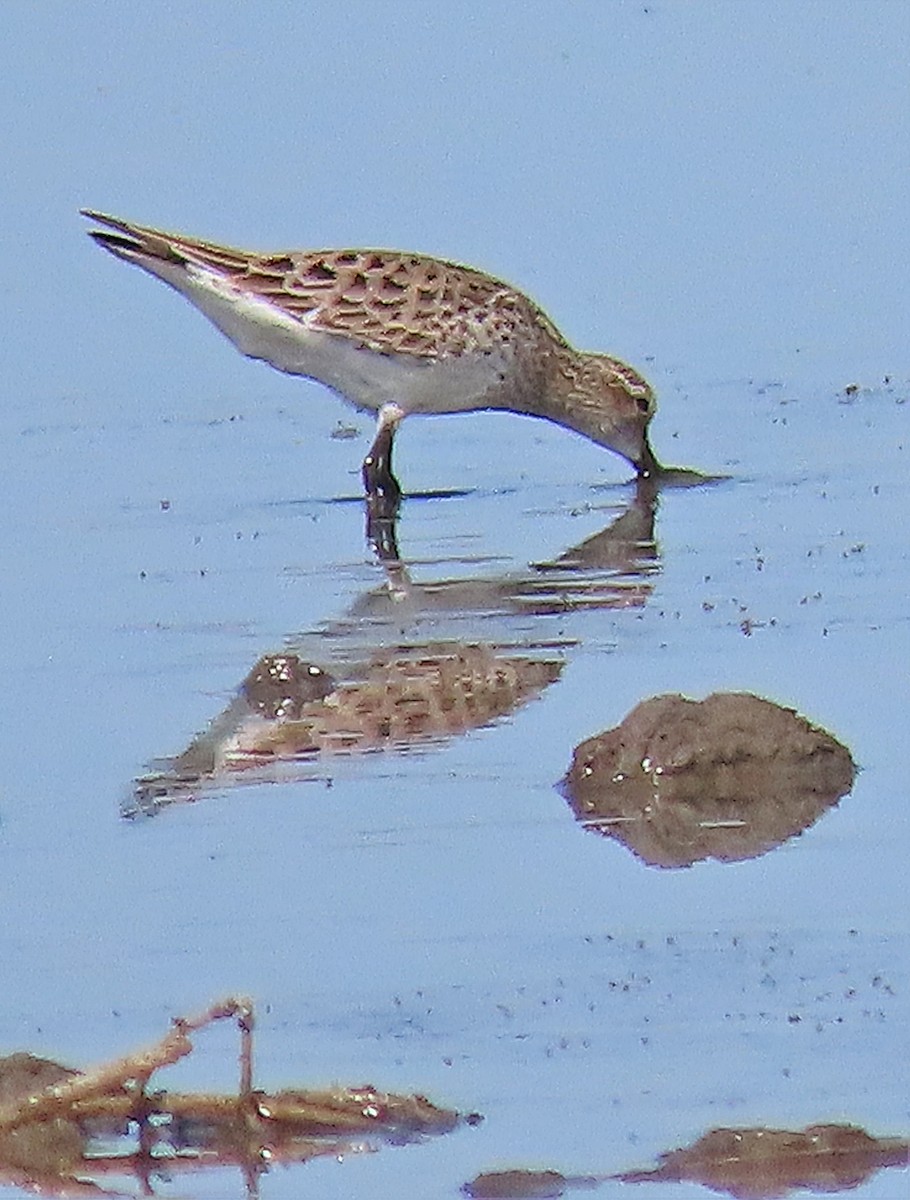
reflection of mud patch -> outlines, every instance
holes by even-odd
[[[517,1169],[507,1171],[483,1173],[462,1186],[462,1193],[473,1200],[550,1200],[563,1196],[573,1184],[572,1180],[555,1171],[533,1171]],[[593,1178],[580,1186],[594,1186],[598,1181]]]
[[[740,1200],[775,1200],[798,1190],[824,1194],[853,1190],[884,1168],[910,1166],[910,1144],[903,1138],[875,1138],[856,1125],[813,1125],[801,1131],[756,1128],[711,1130],[690,1146],[661,1155],[656,1168],[603,1175],[565,1176],[554,1170],[512,1170],[484,1173],[462,1186],[463,1194],[476,1200],[540,1200],[564,1196],[571,1189],[587,1189],[612,1180],[626,1184],[680,1182],[699,1184],[718,1194]]]
[[[758,856],[804,830],[851,788],[856,771],[849,752],[831,736],[791,710],[749,694],[717,692],[699,703],[675,694],[655,697],[638,705],[620,725],[578,745],[563,787],[577,818],[587,827],[622,842],[649,865],[680,868],[701,860],[735,861]]]
[[[82,1139],[71,1123],[57,1118],[40,1124],[7,1130],[0,1129],[0,1171],[27,1167],[41,1173],[62,1171],[81,1160]],[[43,1090],[65,1082],[78,1073],[52,1061],[25,1052],[18,1052],[0,1058],[0,1110],[14,1105]]]
[[[270,1093],[254,1086],[252,1061],[255,1015],[250,1000],[228,996],[193,1017],[177,1017],[159,1042],[82,1072],[23,1052],[0,1058],[0,1188],[11,1186],[46,1196],[152,1195],[161,1174],[171,1182],[178,1173],[236,1166],[242,1169],[247,1195],[259,1194],[254,1182],[273,1165],[288,1166],[327,1156],[338,1159],[368,1149],[419,1142],[483,1120],[478,1113],[461,1114],[436,1106],[424,1096],[387,1093],[368,1085],[317,1090],[297,1088]],[[225,1018],[235,1020],[240,1034],[240,1085],[237,1093],[176,1093],[148,1087],[153,1074],[193,1052],[192,1034]],[[103,1182],[110,1177],[135,1179],[127,1192],[109,1190]]]
[[[854,1125],[814,1125],[800,1132],[765,1128],[712,1130],[689,1147],[661,1155],[660,1166],[650,1171],[631,1172],[615,1177],[627,1183],[685,1181],[701,1184],[715,1192],[744,1200],[768,1200],[801,1190],[826,1194],[854,1189],[882,1168],[908,1165],[908,1142],[903,1139],[877,1139]]]

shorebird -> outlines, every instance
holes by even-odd
[[[655,476],[660,470],[646,436],[656,405],[651,387],[634,369],[608,354],[576,351],[538,305],[510,285],[469,266],[412,253],[367,249],[250,252],[143,226],[91,210],[82,214],[107,228],[89,230],[91,238],[115,256],[139,266],[180,292],[247,356],[264,360],[279,370],[319,381],[359,408],[379,413],[375,437],[361,471],[368,496],[393,516],[402,493],[391,469],[394,431],[406,415],[501,410],[543,418],[579,433],[629,460],[639,476]]]

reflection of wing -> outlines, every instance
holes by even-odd
[[[715,694],[698,703],[677,695],[657,696],[637,706],[618,727],[579,744],[563,786],[576,816],[586,827],[622,842],[647,864],[664,867],[688,866],[699,860],[737,861],[761,855],[804,830],[851,789],[855,771],[849,752],[835,739],[790,710],[749,694]]]
[[[375,749],[455,736],[509,714],[557,677],[560,664],[525,658],[496,657],[487,647],[452,645],[445,647],[425,647],[374,656],[363,678],[342,683],[323,698],[303,704],[292,718],[238,729],[232,744],[225,747],[225,764],[233,767],[266,756],[297,758],[303,755]]]
[[[658,1168],[629,1172],[610,1177],[626,1183],[681,1182],[698,1183],[721,1195],[759,1200],[781,1197],[798,1190],[821,1194],[854,1189],[880,1169],[910,1165],[910,1141],[898,1138],[877,1139],[854,1125],[823,1124],[796,1131],[763,1128],[711,1130],[689,1147],[662,1154]]]
[[[190,795],[200,788],[226,782],[232,773],[268,762],[288,762],[317,756],[391,748],[398,749],[450,738],[491,723],[515,711],[558,677],[562,663],[550,659],[497,655],[487,646],[446,643],[375,652],[366,665],[356,669],[354,677],[340,680],[291,653],[265,656],[255,664],[232,704],[182,754],[159,770],[138,780],[135,796],[124,813],[147,812]]]

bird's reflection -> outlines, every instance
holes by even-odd
[[[269,764],[298,765],[331,755],[406,748],[440,742],[508,717],[559,678],[563,652],[572,639],[546,636],[548,630],[515,617],[542,617],[588,607],[615,609],[642,606],[650,595],[660,563],[654,532],[657,490],[652,481],[641,480],[625,506],[604,529],[549,561],[499,575],[414,581],[412,567],[399,556],[394,526],[389,525],[376,549],[383,582],[359,598],[344,616],[313,632],[290,637],[287,647],[260,657],[222,713],[176,757],[159,762],[138,779],[123,809],[125,815],[147,814],[239,778],[251,768]]]
[[[655,521],[659,499],[659,486],[650,479],[638,480],[627,503],[606,527],[551,560],[530,564],[526,569],[498,575],[468,578],[440,578],[417,583],[408,564],[399,555],[394,526],[390,525],[373,545],[387,575],[384,585],[365,594],[350,610],[353,620],[404,619],[445,613],[463,616],[481,615],[488,620],[515,614],[543,616],[583,608],[622,608],[643,606],[651,595],[660,567],[659,549],[655,539]]]
[[[498,653],[486,645],[445,643],[375,650],[367,660],[349,664],[343,679],[290,652],[266,655],[257,662],[226,709],[181,754],[140,778],[123,815],[149,814],[166,804],[195,798],[203,788],[236,780],[241,772],[270,763],[302,763],[320,756],[393,749],[402,750],[455,737],[509,715],[555,680],[563,666],[559,660]]]

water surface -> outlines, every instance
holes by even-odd
[[[480,1172],[520,1166],[582,1177],[634,1171],[720,1127],[799,1129],[825,1122],[854,1124],[877,1136],[907,1136],[906,720],[910,696],[906,542],[910,387],[906,363],[906,220],[895,164],[906,159],[906,17],[902,5],[715,5],[579,6],[562,27],[532,5],[525,31],[505,16],[332,15],[333,5],[247,18],[203,6],[180,27],[107,11],[49,19],[9,4],[8,135],[19,174],[11,203],[2,423],[4,770],[0,799],[0,1044],[84,1065],[157,1038],[171,1017],[233,992],[258,1001],[256,1074],[269,1087],[369,1082],[487,1118],[439,1140],[266,1175],[262,1195],[451,1197]],[[652,439],[660,460],[729,478],[643,497],[615,457],[553,427],[495,413],[405,423],[395,461],[408,498],[397,529],[400,563],[379,562],[363,539],[358,472],[372,428],[320,389],[244,362],[174,296],[98,254],[80,234],[74,211],[86,202],[228,241],[394,243],[471,260],[530,287],[575,339],[622,353],[650,375],[661,399]],[[852,791],[800,835],[750,860],[661,870],[579,825],[558,786],[578,745],[654,695],[747,691],[796,709],[846,745],[860,769]],[[294,653],[355,688],[376,662],[440,653],[454,661],[543,662],[533,688],[425,735],[206,776],[148,817],[134,818],[137,778],[163,771],[234,704],[237,690],[261,657]],[[212,1032],[162,1086],[234,1088],[237,1056],[229,1033]],[[309,85],[326,61],[314,34],[361,67],[330,95]],[[239,1174],[161,1183],[163,1194],[243,1195]],[[400,117],[428,70],[437,90],[419,130]],[[875,1173],[852,1194],[894,1200],[895,1169]],[[641,1192],[670,1198],[705,1194],[696,1184],[652,1183]],[[380,51],[393,27],[403,50],[392,62]],[[599,1195],[628,1195],[633,1185],[610,1181]],[[577,163],[569,174],[555,160],[567,145]]]

